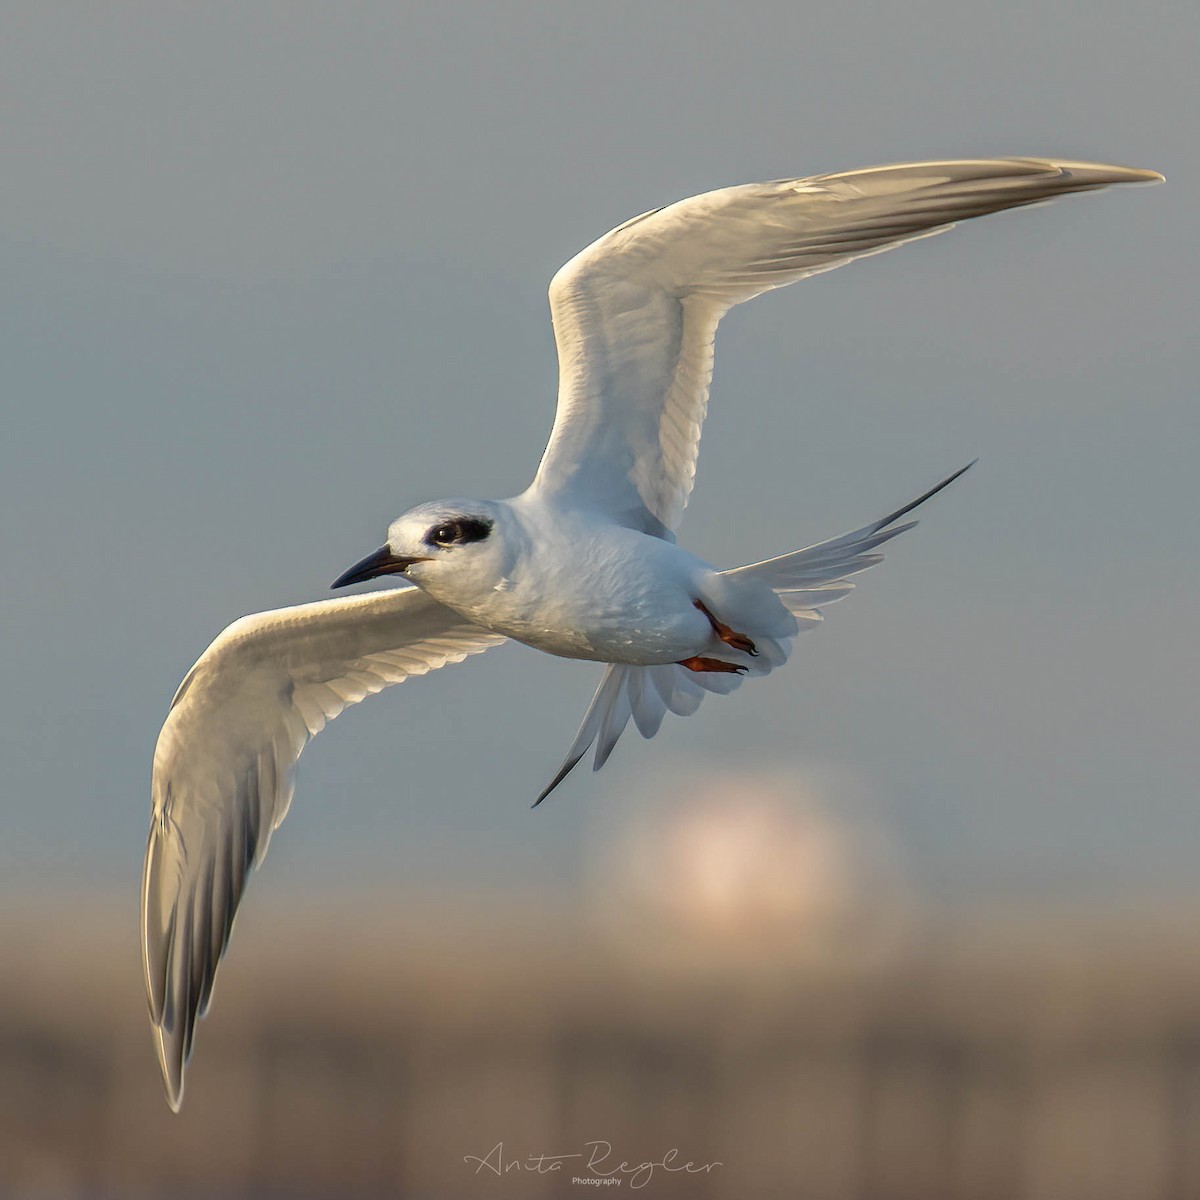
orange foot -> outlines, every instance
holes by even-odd
[[[746,673],[747,667],[712,658],[696,656],[684,660],[680,660],[677,665],[681,665],[690,670],[695,672]]]
[[[701,600],[695,600],[693,605],[706,616],[719,639],[737,650],[756,656],[758,652],[754,643],[750,638],[733,630],[727,625],[718,620]]]

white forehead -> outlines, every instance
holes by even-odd
[[[474,517],[492,518],[491,505],[481,501],[462,498],[452,498],[422,503],[414,507],[394,520],[388,528],[389,541],[422,536],[430,527],[444,522]]]

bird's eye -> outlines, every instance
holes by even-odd
[[[457,520],[446,521],[430,528],[423,537],[426,545],[446,547],[453,545],[461,545],[486,539],[492,530],[492,522],[486,518],[464,517]]]

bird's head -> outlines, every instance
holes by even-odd
[[[352,566],[332,584],[336,588],[390,574],[402,574],[413,582],[437,592],[456,585],[485,586],[485,579],[502,570],[497,527],[503,523],[503,515],[495,502],[457,499],[426,503],[409,510],[390,524],[386,543],[381,548]]]

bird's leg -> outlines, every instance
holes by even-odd
[[[695,672],[746,673],[747,667],[712,658],[696,656],[680,661],[676,664]]]
[[[717,619],[702,601],[698,599],[694,601],[694,606],[706,616],[719,639],[734,648],[756,657],[758,652],[753,641],[745,635],[736,632],[727,625]]]

